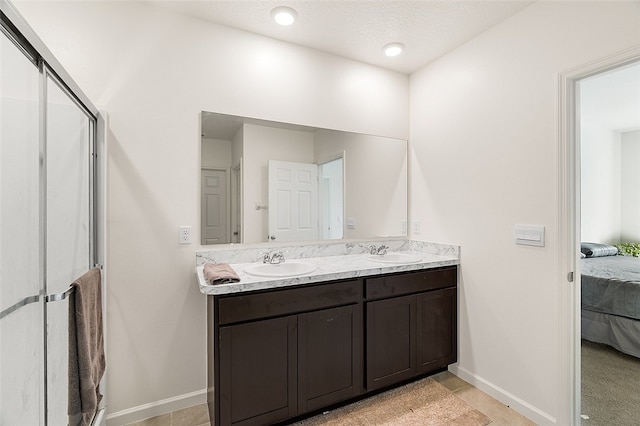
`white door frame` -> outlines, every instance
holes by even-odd
[[[559,173],[558,210],[558,286],[559,360],[558,364],[559,380],[558,417],[555,424],[568,425],[579,425],[581,421],[581,358],[580,343],[581,339],[580,316],[580,273],[578,259],[580,239],[580,139],[577,116],[578,96],[577,81],[640,60],[640,47],[634,47],[563,73],[559,77],[559,120],[558,124],[559,136],[558,169]],[[573,275],[574,279],[570,283],[569,275]]]

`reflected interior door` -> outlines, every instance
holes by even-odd
[[[317,240],[319,236],[318,228],[318,167],[314,164],[287,162],[270,160],[268,168],[269,182],[269,206],[268,211],[269,239],[279,241]]]
[[[230,227],[228,209],[228,197],[227,170],[214,169],[203,169],[201,175],[201,189],[202,195],[201,210],[201,225],[202,233],[201,244],[225,244],[230,242],[229,231]]]

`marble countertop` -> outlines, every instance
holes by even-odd
[[[298,259],[291,259],[287,258],[286,262],[293,262],[297,260],[315,265],[317,269],[309,274],[292,277],[263,277],[250,275],[244,271],[246,267],[256,263],[235,263],[229,264],[240,277],[240,282],[236,283],[211,285],[205,280],[203,272],[203,265],[196,266],[196,271],[200,290],[203,294],[212,295],[219,295],[293,286],[319,282],[353,278],[408,271],[415,271],[459,264],[459,256],[455,255],[434,254],[415,251],[403,251],[421,257],[420,262],[404,264],[394,264],[382,263],[371,260],[371,254],[354,254],[339,256],[311,257]]]

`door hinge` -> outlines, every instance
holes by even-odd
[[[567,274],[567,278],[568,282],[574,282],[574,272],[572,271]]]

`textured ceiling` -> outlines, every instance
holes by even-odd
[[[197,0],[148,0],[156,5],[212,22],[312,48],[407,74],[414,72],[440,56],[456,48],[491,27],[522,10],[535,1],[475,0],[466,1],[452,0],[344,0],[279,0]],[[283,5],[294,8],[298,14],[298,19],[292,26],[283,27],[276,24],[269,18],[272,8]],[[382,47],[391,42],[400,42],[406,45],[405,53],[397,57],[389,59],[382,54]]]

